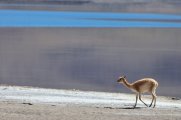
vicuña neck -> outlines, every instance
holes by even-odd
[[[124,80],[123,83],[123,85],[129,88],[131,87],[131,85],[128,81],[127,83],[127,80]]]

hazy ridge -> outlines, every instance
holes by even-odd
[[[49,10],[59,10],[70,11],[74,10],[79,11],[98,11],[117,12],[148,12],[167,13],[181,13],[181,9],[180,4],[181,6],[181,1],[177,0],[1,0],[0,3],[0,9],[8,9],[6,8],[13,9],[30,9]]]

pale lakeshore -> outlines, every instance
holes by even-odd
[[[68,90],[49,89],[37,88],[24,87],[14,86],[1,86],[0,89],[1,94],[0,103],[1,108],[0,113],[1,120],[20,120],[18,119],[27,120],[71,120],[93,120],[91,119],[98,120],[119,120],[117,119],[126,120],[149,120],[153,119],[166,120],[179,120],[181,117],[180,113],[181,111],[181,100],[173,100],[173,98],[169,97],[158,96],[157,104],[156,108],[148,108],[144,106],[141,102],[138,102],[138,105],[136,109],[132,109],[135,99],[135,95],[133,94],[116,93],[96,92],[90,91]],[[143,99],[146,103],[150,103],[150,96],[144,96]]]

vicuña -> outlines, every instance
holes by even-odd
[[[155,107],[156,103],[156,97],[157,99],[156,93],[156,89],[158,86],[158,82],[155,80],[151,78],[145,78],[138,80],[133,83],[129,83],[126,78],[126,76],[121,76],[117,81],[118,83],[122,83],[125,86],[130,89],[134,92],[136,93],[136,100],[135,104],[133,108],[135,108],[136,107],[138,98],[140,98],[138,99],[148,107],[151,107],[154,101],[153,109]],[[143,93],[147,93],[146,92],[150,93],[152,96],[152,100],[150,105],[149,106],[144,102],[143,101],[141,98],[141,94]]]

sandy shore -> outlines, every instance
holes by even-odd
[[[53,120],[121,120],[157,120],[180,120],[181,116],[181,114],[180,116],[181,109],[171,108],[173,109],[164,109],[154,108],[156,109],[148,108],[126,109],[121,108],[117,108],[113,109],[107,108],[90,107],[73,105],[66,105],[62,104],[60,105],[40,104],[26,104],[14,102],[0,102],[0,116],[1,120]]]
[[[68,90],[48,89],[38,88],[11,86],[0,86],[0,120],[60,120],[180,120],[181,116],[180,111],[181,113],[181,100],[176,98],[164,97],[159,96],[157,100],[157,104],[156,108],[148,108],[138,101],[137,109],[131,109],[135,101],[135,95],[131,94],[118,93],[114,93],[83,91]],[[150,96],[143,96],[146,103],[150,102]]]

